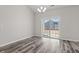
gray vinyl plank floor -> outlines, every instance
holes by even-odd
[[[41,46],[37,52],[40,53],[55,53],[58,52],[56,53],[60,52],[60,45],[59,40],[55,39],[43,38],[42,39],[43,45]]]
[[[34,38],[36,37],[32,38],[32,42],[31,40],[27,45],[24,41],[24,45],[23,42],[20,44],[15,46],[15,47],[8,49],[7,49],[0,51],[0,52],[5,53],[56,53],[60,52],[60,47],[59,40],[55,39],[43,38],[39,39],[41,38]]]

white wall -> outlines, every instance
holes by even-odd
[[[70,40],[79,40],[79,6],[68,6],[66,7],[54,9],[48,11],[43,14],[36,16],[36,35],[40,35],[40,30],[41,26],[40,28],[41,23],[40,22],[42,19],[46,17],[51,18],[53,16],[59,16],[61,21],[60,20],[61,24],[60,28],[61,34],[60,33],[61,37],[60,38],[67,40],[67,39]]]
[[[8,43],[22,39],[24,39],[30,37],[34,35],[34,15],[32,11],[26,6],[0,6],[0,45],[4,45]]]

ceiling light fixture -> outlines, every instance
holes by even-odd
[[[42,11],[38,8],[37,11],[40,12]]]
[[[46,8],[51,8],[56,5],[43,5],[37,8],[37,10],[38,12],[43,13],[48,9]]]
[[[46,10],[46,6],[43,10],[44,13]]]
[[[37,11],[41,13],[41,12],[45,12],[47,8],[43,6],[42,6],[38,8],[37,7]]]

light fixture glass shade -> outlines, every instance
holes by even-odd
[[[44,7],[43,12],[47,11],[46,10],[46,7]]]
[[[40,8],[42,11],[43,7],[43,6],[41,6]]]
[[[46,11],[46,7],[41,6],[40,8],[37,8],[37,11],[40,12],[45,12]]]
[[[42,11],[38,8],[37,11],[40,12]]]

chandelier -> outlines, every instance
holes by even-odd
[[[37,8],[37,11],[41,13],[46,11],[47,8],[44,6],[40,6],[42,7]]]
[[[38,13],[39,12],[42,13],[46,11],[48,9],[46,8],[51,8],[55,6],[56,5],[43,5],[37,8]]]

